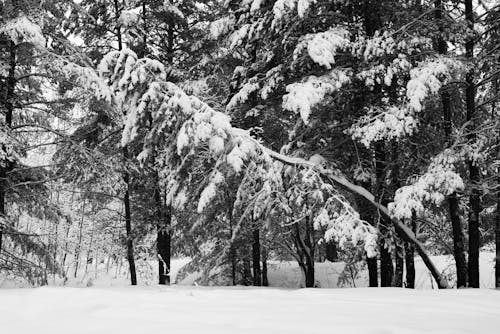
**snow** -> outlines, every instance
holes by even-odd
[[[184,333],[283,333],[329,333],[333,332],[345,334],[395,333],[400,334],[425,333],[495,333],[499,318],[500,300],[498,292],[485,290],[418,291],[405,289],[305,289],[298,290],[267,288],[211,288],[174,286],[170,287],[137,287],[102,289],[98,288],[79,289],[73,288],[4,289],[0,291],[0,318],[2,322],[2,332],[11,334],[24,333],[52,334],[147,333],[166,332],[179,334]]]
[[[45,45],[46,41],[43,35],[40,27],[25,16],[22,15],[14,19],[7,21],[0,29],[0,34],[6,34],[16,45],[22,43],[29,43],[33,45],[38,47],[42,47]]]
[[[291,84],[286,87],[287,94],[283,97],[283,101],[282,105],[284,109],[296,112],[300,115],[304,123],[308,125],[310,115],[313,107],[323,101],[326,96],[342,88],[342,86],[350,82],[350,79],[346,71],[334,69],[327,74],[319,77],[313,76],[308,77],[304,82],[295,83]]]
[[[346,48],[350,45],[349,34],[347,30],[340,28],[333,28],[327,31],[304,36],[305,41],[307,41],[307,51],[310,58],[316,63],[329,69],[331,69],[331,65],[335,64],[335,56],[337,55],[337,51]],[[293,51],[295,55],[297,50]],[[300,45],[304,43],[299,43]]]

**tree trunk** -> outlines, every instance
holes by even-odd
[[[310,261],[308,261],[306,262],[305,273],[305,280],[306,288],[311,288],[315,287],[315,280],[314,263]]]
[[[256,286],[261,286],[262,284],[261,270],[260,263],[261,256],[260,243],[260,232],[258,228],[254,228],[253,231],[252,253],[253,273],[253,285]]]
[[[465,238],[459,211],[459,201],[455,192],[447,198],[448,203],[450,219],[452,227],[453,237],[454,255],[457,277],[457,287],[459,288],[467,286],[467,264],[465,250]],[[451,109],[451,100],[449,92],[445,90],[441,92],[441,96],[443,111],[444,130],[447,144],[447,148],[453,145],[452,133],[453,117],[453,113]],[[434,5],[436,9],[435,14],[435,18],[438,22],[439,28],[441,33],[444,30],[444,25],[442,21],[443,17],[443,6],[441,0],[435,0]],[[436,48],[439,54],[446,55],[447,53],[447,45],[440,32],[436,42]]]
[[[331,261],[329,262],[334,262],[338,260],[337,246],[334,240],[329,240],[331,241],[326,242],[325,249],[326,260]]]
[[[366,260],[368,269],[369,279],[369,287],[378,287],[378,274],[377,257],[373,257],[371,258],[367,258]]]
[[[123,179],[125,183],[125,192],[123,200],[125,210],[126,240],[127,254],[127,258],[129,265],[130,277],[131,281],[131,285],[137,285],[136,270],[135,265],[133,245],[133,241],[131,223],[130,193],[130,176],[125,166],[123,174]],[[114,0],[114,4],[116,24],[116,34],[118,46],[118,50],[122,51],[122,39],[120,25],[118,24],[120,15],[120,9],[118,0]],[[129,156],[128,147],[126,146],[122,148],[123,161],[126,166]]]
[[[391,286],[393,277],[393,266],[391,254],[386,246],[386,239],[391,238],[391,234],[384,217],[379,216],[380,224],[379,222],[380,240],[380,283],[381,287],[387,287]],[[375,159],[376,189],[377,199],[382,205],[386,206],[388,202],[388,196],[386,187],[384,186],[385,182],[386,163],[385,148],[383,143],[379,142],[375,144]]]
[[[75,267],[74,276],[76,279],[79,265],[81,246],[82,239],[83,229],[84,216],[85,212],[86,201],[85,198],[82,207],[82,209],[81,218],[79,226],[79,235],[77,247],[75,251]]]
[[[161,285],[169,285],[171,280],[170,275],[171,247],[171,234],[170,230],[171,224],[171,210],[166,206],[166,202],[162,200],[160,192],[158,175],[155,175],[156,185],[154,192],[154,198],[157,211],[157,247],[159,283]]]
[[[392,284],[392,286],[397,287],[403,287],[404,255],[404,249],[399,240],[396,242],[395,253],[395,269],[394,276]]]
[[[378,267],[377,256],[370,258],[365,253],[369,279],[369,287],[378,287]],[[371,222],[371,225],[376,226],[376,222],[371,211],[370,203],[364,198],[358,197],[356,200],[359,208],[360,218],[365,221]],[[361,185],[365,188],[370,188],[372,184],[368,183],[364,183]]]
[[[394,271],[391,254],[382,241],[380,248],[380,266],[381,276],[380,283],[381,287],[388,287],[392,286],[393,273]]]
[[[5,108],[5,120],[7,128],[11,128],[14,109],[14,97],[16,82],[15,75],[16,65],[16,46],[11,40],[9,43],[9,68],[7,82],[6,93],[4,102]],[[5,209],[7,181],[7,173],[12,170],[13,166],[12,162],[8,161],[4,161],[2,166],[0,166],[0,217],[6,216],[6,209]],[[3,231],[3,224],[0,222],[0,255],[2,251]]]
[[[269,286],[268,276],[267,259],[267,251],[266,247],[263,247],[262,250],[262,286]]]
[[[130,197],[129,198],[130,190],[130,186],[129,173],[125,171],[123,177],[126,185],[126,189],[124,197],[125,215],[126,239],[127,254],[127,258],[129,266],[131,285],[137,285],[136,269],[135,265],[133,244],[133,240],[131,224],[131,220]],[[128,158],[128,150],[125,146],[123,149],[123,154],[126,162]]]
[[[415,274],[414,253],[415,249],[413,244],[410,242],[405,242],[405,255],[406,277],[406,283],[405,287],[413,289],[415,288]],[[416,235],[417,231],[416,218],[414,213],[411,222],[411,227],[414,234]]]
[[[480,180],[480,170],[471,158],[468,162],[469,172],[469,177],[472,188],[469,200],[469,248],[468,271],[469,287],[475,288],[479,288],[479,250],[480,246],[479,223],[481,209],[479,184]],[[469,122],[467,140],[471,143],[475,142],[476,138],[474,126],[475,110],[475,97],[474,74],[474,70],[472,67],[466,75],[466,121]],[[473,4],[472,0],[465,0],[465,16],[471,35],[474,29],[474,17]],[[466,49],[466,58],[472,62],[474,55],[474,35],[467,38],[465,47]]]
[[[499,188],[497,192],[497,201],[496,212],[495,233],[496,252],[495,267],[495,287],[500,289],[500,170],[497,179],[497,185]],[[499,145],[497,155],[497,159],[500,160],[500,143]],[[500,133],[499,136],[500,139]]]

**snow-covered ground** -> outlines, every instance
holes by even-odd
[[[407,334],[412,333],[469,333],[494,334],[500,331],[500,291],[483,289],[479,290],[416,290],[389,288],[329,289],[294,289],[233,287],[221,288],[175,286],[162,288],[152,287],[94,288],[48,287],[32,289],[0,289],[0,313],[1,333],[12,334],[24,333],[51,334],[92,334],[193,333],[214,334],[232,333],[286,334],[301,333],[307,334],[320,333],[362,334],[381,333]]]

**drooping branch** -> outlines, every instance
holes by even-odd
[[[345,178],[335,173],[331,170],[325,169],[301,158],[289,157],[264,147],[259,143],[262,150],[272,158],[288,165],[298,166],[297,165],[310,167],[317,171],[320,175],[328,180],[332,183],[348,191],[353,194],[364,198],[383,216],[389,220],[394,226],[397,232],[402,239],[415,245],[417,251],[435,280],[439,288],[449,288],[449,284],[434,264],[425,250],[423,245],[419,242],[417,238],[410,228],[405,225],[398,220],[391,217],[387,208],[376,201],[374,195],[364,188],[352,183]]]

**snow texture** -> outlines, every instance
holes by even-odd
[[[342,70],[337,70],[335,69],[327,74],[319,77],[313,76],[308,77],[304,82],[291,84],[286,87],[288,93],[283,98],[283,108],[298,113],[301,117],[305,124],[308,124],[312,108],[323,100],[325,96],[341,89],[343,85],[348,84],[350,80],[348,73]]]
[[[6,34],[16,45],[22,43],[29,43],[35,46],[41,47],[45,46],[46,41],[42,33],[40,26],[34,23],[29,19],[23,15],[8,21],[0,28],[0,34]]]
[[[275,334],[336,332],[346,334],[396,333],[401,334],[430,333],[496,333],[500,300],[495,291],[477,290],[421,291],[406,289],[303,289],[299,290],[234,287],[229,288],[176,287],[136,287],[105,289],[93,288],[85,289],[65,288],[5,289],[0,291],[0,310],[3,332],[11,334],[26,333],[48,334],[153,333],[168,331],[174,333],[269,333]]]

